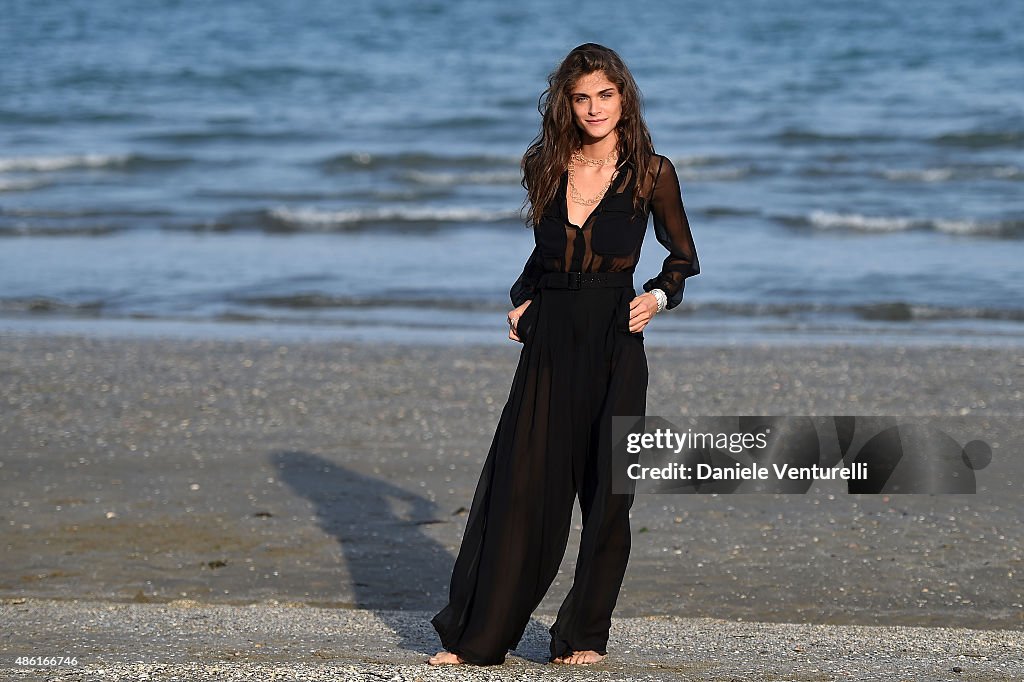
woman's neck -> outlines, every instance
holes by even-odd
[[[591,159],[597,159],[604,158],[612,154],[617,149],[617,139],[614,133],[592,142],[583,142],[581,145],[581,151],[584,156]]]

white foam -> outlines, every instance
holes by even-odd
[[[724,160],[725,157],[713,155],[702,155],[697,154],[693,155],[675,156],[669,157],[675,166],[699,166],[716,164]]]
[[[947,233],[968,235],[999,234],[1004,230],[1000,221],[989,221],[967,218],[956,219],[950,218],[916,218],[876,216],[869,216],[853,213],[839,213],[816,210],[810,214],[809,221],[817,227],[828,229],[848,229],[881,232],[893,232],[917,228],[928,228]]]
[[[1017,166],[1008,165],[981,168],[965,167],[942,167],[918,169],[887,169],[882,172],[883,177],[892,180],[902,180],[928,182],[942,182],[957,178],[981,178],[1014,179],[1024,177],[1024,170]]]
[[[423,184],[452,186],[465,183],[476,184],[514,184],[520,182],[521,177],[519,171],[465,172],[467,173],[433,172],[411,170],[405,175],[408,179]]]
[[[949,180],[954,176],[955,169],[947,167],[940,168],[918,169],[892,169],[886,170],[882,173],[887,179],[896,180],[910,180],[928,182],[939,182]]]
[[[989,222],[967,219],[935,219],[933,223],[936,230],[949,233],[974,235],[975,234],[999,234],[1002,230],[1001,225],[997,222]]]
[[[999,178],[1020,178],[1024,177],[1024,169],[1017,166],[999,166],[992,169],[993,175]]]
[[[31,190],[51,184],[50,181],[42,179],[10,179],[0,178],[0,192],[23,191]]]
[[[819,210],[813,210],[809,216],[810,222],[817,227],[828,229],[839,229],[846,228],[869,231],[885,232],[906,230],[922,225],[921,221],[910,218],[900,217],[870,216],[854,213],[842,213]]]
[[[682,168],[678,170],[678,175],[681,179],[697,181],[733,180],[745,177],[750,174],[750,167],[732,167],[727,168],[695,170],[688,168]]]
[[[438,207],[380,207],[359,209],[331,210],[308,208],[275,207],[269,211],[271,216],[288,223],[302,226],[319,227],[366,222],[378,222],[390,220],[403,222],[419,221],[490,222],[518,218],[518,211],[498,211],[467,207],[454,207],[450,208]]]
[[[129,161],[130,155],[126,154],[113,155],[101,154],[82,154],[80,155],[37,156],[10,157],[0,158],[0,172],[21,171],[52,171],[80,167],[99,167],[121,165]]]

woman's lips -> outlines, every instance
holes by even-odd
[[[599,120],[587,120],[588,125],[589,124],[596,124],[604,122],[604,121],[608,119],[603,119]]]

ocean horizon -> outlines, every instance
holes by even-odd
[[[683,305],[656,318],[644,334],[651,345],[816,342],[1014,345],[1024,343],[1024,122],[1024,97],[1018,84],[1024,49],[1013,30],[1024,18],[1020,4],[995,2],[973,7],[918,2],[802,3],[789,0],[740,8],[707,2],[643,6],[525,2],[511,8],[459,3],[303,3],[301,9],[260,0],[242,5],[97,1],[16,3],[0,20],[6,55],[0,89],[0,333],[52,332],[342,339],[412,343],[507,343],[508,292],[534,244],[525,225],[519,159],[539,129],[538,101],[549,71],[576,44],[594,40],[619,51],[639,83],[656,150],[674,160],[703,272],[686,284]],[[635,280],[637,288],[657,272],[666,253],[649,226]]]

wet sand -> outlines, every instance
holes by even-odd
[[[183,599],[202,604],[264,604],[271,600],[317,607],[434,613],[441,608],[473,491],[518,359],[519,345],[457,348],[255,341],[124,339],[9,334],[0,336],[0,493],[4,499],[0,598],[159,604]],[[985,440],[998,444],[974,495],[848,495],[840,483],[819,482],[804,495],[640,495],[633,506],[633,549],[615,616],[712,617],[726,620],[861,625],[953,626],[1020,631],[1024,625],[1023,459],[1017,456],[1024,397],[1024,349],[837,347],[650,348],[650,415],[979,415],[992,419]],[[561,572],[534,617],[549,622],[570,585],[580,526],[578,507]]]

